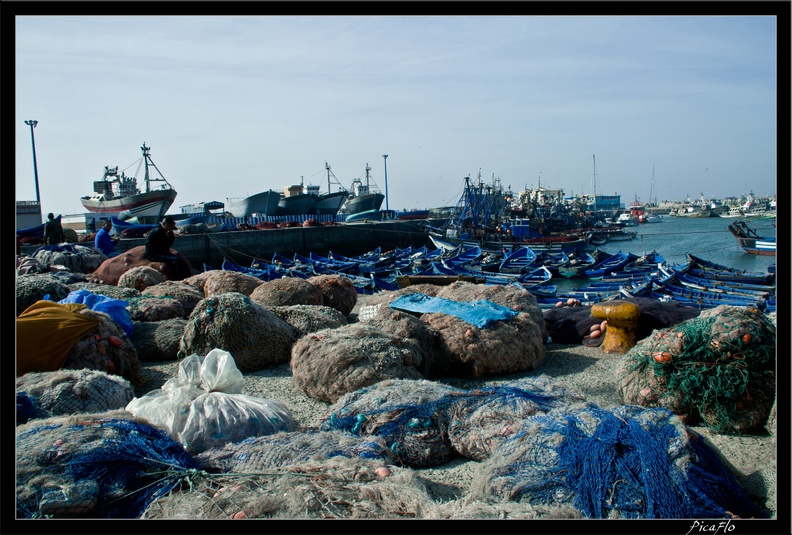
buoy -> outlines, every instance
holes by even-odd
[[[108,339],[109,343],[113,346],[117,348],[121,347],[122,343],[121,339],[113,335],[112,335],[108,337]]]
[[[375,469],[375,473],[381,477],[385,477],[391,474],[391,471],[386,467],[379,467]]]

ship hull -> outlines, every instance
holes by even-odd
[[[114,217],[122,221],[134,218],[139,220],[150,219],[158,221],[162,218],[173,203],[177,195],[176,189],[163,189],[107,200],[97,200],[89,198],[82,198],[81,202],[84,208],[89,212],[109,218]]]
[[[384,200],[384,195],[380,193],[371,193],[354,197],[346,201],[345,207],[347,214],[352,215],[363,212],[378,211],[380,208]]]
[[[235,217],[249,217],[258,214],[265,216],[271,216],[276,215],[280,198],[280,193],[273,190],[269,190],[241,199],[233,199],[227,198],[225,206],[225,210],[229,212]]]
[[[336,215],[347,198],[347,192],[343,191],[336,192],[320,195],[311,212],[312,214],[323,215]]]
[[[312,194],[300,194],[287,197],[281,197],[276,214],[280,216],[312,214],[312,210],[318,199],[318,195]]]

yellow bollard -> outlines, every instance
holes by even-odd
[[[637,343],[637,321],[640,315],[640,309],[636,304],[625,301],[610,301],[605,303],[599,303],[592,306],[591,315],[599,319],[607,321],[607,326],[600,348],[607,353],[615,353],[624,354]]]

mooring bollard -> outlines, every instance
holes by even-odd
[[[636,304],[625,301],[615,302],[599,303],[592,306],[591,315],[597,318],[608,322],[600,348],[607,353],[615,353],[624,354],[637,343],[637,321],[640,315],[640,309]]]

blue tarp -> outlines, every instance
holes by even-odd
[[[418,292],[401,296],[388,305],[392,308],[409,312],[426,313],[442,313],[455,316],[479,328],[484,328],[494,322],[501,320],[508,320],[516,316],[518,312],[486,300],[481,300],[466,302],[460,302],[438,297],[432,297]]]
[[[70,292],[67,297],[58,302],[61,304],[70,303],[77,303],[84,304],[90,309],[107,314],[122,328],[127,336],[131,338],[133,331],[133,324],[129,310],[126,308],[130,305],[127,301],[113,298],[104,295],[96,294],[84,289]]]

